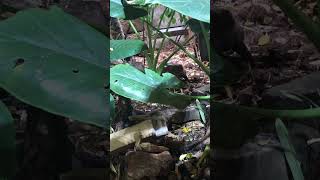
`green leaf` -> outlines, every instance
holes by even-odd
[[[16,166],[16,158],[15,154],[16,150],[15,145],[15,131],[14,122],[12,117],[10,113],[4,104],[0,101],[0,160],[1,158],[0,165],[0,180],[2,176],[3,177],[11,177],[15,174]]]
[[[116,18],[125,18],[124,8],[121,2],[121,0],[110,0],[110,16]]]
[[[146,5],[149,4],[160,4],[164,6],[174,10],[184,15],[189,16],[195,19],[197,19],[204,22],[210,23],[210,0],[133,0],[130,4]]]
[[[292,121],[301,119],[306,120],[320,117],[320,108],[307,109],[295,110],[278,110],[250,107],[231,104],[227,104],[215,101],[212,101],[212,106],[215,118],[213,125],[214,130],[215,134],[213,142],[215,146],[224,147],[237,147],[244,143],[247,138],[256,134],[257,125],[258,121],[262,118],[266,120],[273,120],[276,118],[284,118]]]
[[[140,17],[146,16],[148,14],[146,10],[132,6],[128,5],[124,6],[122,5],[121,0],[110,0],[110,16],[116,18],[130,20],[136,19]]]
[[[200,102],[197,98],[196,101],[197,108],[199,112],[201,119],[202,123],[205,124],[206,122],[205,111],[204,111]]]
[[[215,101],[213,101],[212,104],[214,108],[230,109],[230,111],[232,110],[236,112],[248,114],[251,116],[251,119],[268,118],[273,118],[271,119],[279,118],[283,118],[291,120],[298,120],[305,119],[320,118],[320,108],[305,109],[293,110],[282,110],[268,109],[252,107],[236,105],[234,104],[227,104]]]
[[[108,127],[109,110],[106,91],[104,88],[108,82],[108,72],[107,63],[109,62],[107,53],[109,49],[108,40],[105,36],[88,25],[73,17],[65,13],[60,9],[53,6],[50,10],[34,9],[19,12],[17,15],[0,23],[0,86],[22,101],[49,112],[84,122],[102,127]]]
[[[275,123],[276,129],[277,134],[280,141],[281,146],[285,149],[285,153],[284,151],[285,156],[290,168],[294,180],[304,180],[304,178],[301,167],[300,166],[300,162],[295,158],[296,154],[294,148],[290,142],[289,141],[289,136],[288,131],[281,119],[277,118]]]
[[[147,49],[147,47],[142,40],[111,40],[110,43],[110,60],[113,61],[126,58],[137,54],[146,49]]]
[[[281,92],[284,96],[289,98],[290,99],[291,99],[302,102],[306,102],[310,104],[310,105],[314,107],[319,108],[319,105],[311,99],[301,94],[293,92],[287,91],[281,91]]]
[[[190,97],[170,92],[167,88],[174,88],[181,87],[181,82],[173,75],[169,73],[165,73],[161,76],[155,72],[149,69],[145,69],[145,74],[133,67],[128,64],[120,64],[111,68],[110,72],[111,74],[110,82],[111,86],[111,90],[120,95],[131,99],[143,102],[148,102],[165,104],[174,106],[178,108],[183,108],[187,106],[191,101]]]
[[[172,20],[172,24],[175,24],[176,22],[176,18],[173,18]]]

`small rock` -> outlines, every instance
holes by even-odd
[[[279,94],[280,91],[290,91],[295,92],[301,94],[305,94],[309,92],[316,92],[320,87],[320,72],[315,72],[313,73],[308,75],[301,78],[296,79],[286,84],[280,85],[271,89],[270,89],[266,92],[273,94]]]
[[[141,143],[140,146],[141,150],[145,152],[154,153],[159,153],[170,150],[168,148],[163,146],[159,146],[152,144],[148,142],[145,143]]]
[[[161,172],[169,172],[169,168],[173,159],[170,153],[167,151],[157,154],[150,153],[137,151],[131,151],[126,154],[127,164],[128,177],[132,179],[140,179],[146,177],[156,177],[162,175]]]

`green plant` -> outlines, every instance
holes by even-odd
[[[0,88],[4,89],[18,99],[28,104],[49,112],[103,128],[108,129],[109,115],[108,87],[109,81],[108,72],[109,74],[108,61],[106,57],[109,47],[109,41],[107,37],[81,21],[65,13],[60,9],[53,6],[50,10],[32,9],[19,12],[13,17],[0,22]],[[6,106],[0,103],[0,174],[2,176],[9,177],[13,175],[15,171],[15,148],[13,119],[8,111]]]
[[[184,46],[172,40],[164,33],[159,30],[161,22],[165,17],[165,15],[168,15],[169,21],[167,28],[168,29],[176,12],[181,13],[181,16],[189,16],[205,22],[209,23],[209,0],[204,0],[195,2],[190,0],[186,1],[181,4],[181,2],[155,1],[130,1],[112,0],[110,5],[111,9],[110,14],[115,18],[121,18],[127,20],[131,20],[136,18],[138,16],[130,17],[134,10],[136,14],[140,14],[147,28],[148,40],[148,46],[144,45],[144,42],[140,40],[111,40],[111,47],[112,51],[110,52],[111,62],[114,60],[126,58],[138,53],[140,50],[144,53],[147,59],[148,69],[143,73],[129,65],[122,65],[122,64],[113,66],[110,71],[110,86],[112,91],[119,95],[135,100],[143,102],[152,102],[170,105],[180,108],[186,107],[191,101],[199,98],[207,99],[210,97],[194,97],[181,94],[172,93],[168,88],[181,88],[183,84],[173,75],[169,73],[162,73],[163,67],[178,50],[182,50],[190,57],[196,61],[205,72],[209,75],[209,71],[206,66],[203,65],[201,61],[197,59],[186,50]],[[153,38],[157,36],[162,36],[163,40],[167,38],[177,46],[177,49],[165,60],[157,67],[160,52],[163,45],[163,41],[159,51],[155,54],[155,41]],[[152,26],[154,9],[159,3],[166,8],[157,27]],[[126,48],[128,44],[134,45],[129,49],[135,49],[135,51],[130,53],[128,48]],[[135,32],[138,33],[132,23],[130,23]],[[193,7],[192,10],[185,7]],[[206,36],[208,35],[206,31]]]
[[[185,13],[191,17],[196,17],[200,14],[192,13],[186,10],[185,5],[183,9],[179,2],[173,2],[157,1],[141,2],[135,1],[137,2],[131,2],[132,5],[139,6],[144,6],[144,8],[148,12],[148,16],[141,17],[141,18],[145,25],[147,34],[148,46],[148,51],[145,55],[147,60],[148,66],[151,70],[156,71],[160,74],[162,73],[164,67],[168,62],[174,54],[175,54],[180,50],[184,51],[188,56],[192,59],[209,75],[209,71],[207,67],[204,66],[202,62],[197,59],[185,49],[184,45],[190,42],[195,36],[190,37],[182,44],[170,39],[167,34],[171,25],[176,22],[175,15],[178,13],[180,17],[180,21],[185,23],[187,25],[191,26],[193,31],[198,33],[202,33],[205,38],[207,43],[207,47],[209,47],[208,32],[209,28],[204,29],[203,22],[197,19],[190,19],[186,17],[183,13]],[[177,46],[176,50],[173,52],[164,60],[157,66],[159,60],[159,56],[162,51],[164,45],[165,39],[167,39]],[[155,10],[160,4],[166,7],[162,13],[162,14],[156,27],[153,24],[154,20],[154,16]],[[210,13],[208,9],[200,8],[203,4],[205,6],[208,1],[200,1],[197,7],[199,7],[199,10],[203,10],[202,14],[200,19],[205,19],[204,16],[206,16]],[[165,32],[159,30],[164,19],[168,19],[168,22],[165,28],[164,27]],[[162,37],[162,40],[158,49],[158,51],[156,47],[156,40],[158,36]],[[190,8],[196,4],[190,1],[186,1],[185,4],[189,3]],[[200,32],[196,30],[195,26],[199,26]],[[136,29],[132,23],[129,23],[133,29]],[[204,21],[208,24],[210,21]]]

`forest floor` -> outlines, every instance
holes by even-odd
[[[215,1],[215,5],[230,10],[241,27],[244,31],[245,37],[244,41],[253,56],[255,66],[252,70],[255,77],[255,83],[249,78],[242,79],[232,85],[232,99],[229,99],[230,102],[251,105],[257,105],[261,99],[262,94],[268,89],[278,85],[284,84],[292,80],[306,75],[319,70],[320,66],[320,54],[312,43],[304,34],[295,27],[279,8],[273,4],[271,0],[257,0],[253,2],[246,0],[235,1],[225,0]],[[198,148],[194,148],[187,152],[179,151],[179,145],[175,146],[159,140],[154,142],[162,147],[170,147],[162,151],[169,153],[158,153],[159,156],[153,156],[149,154],[136,154],[140,159],[130,157],[126,159],[128,151],[123,152],[121,156],[113,159],[114,165],[120,165],[116,169],[120,171],[121,158],[124,165],[125,159],[128,165],[124,171],[133,177],[148,177],[147,179],[158,178],[179,179],[182,177],[186,179],[210,179],[210,168],[207,162],[198,167],[197,164],[199,158],[204,151],[205,145],[211,143],[209,138]],[[181,51],[174,56],[170,62],[174,64],[181,64],[184,68],[189,81],[186,86],[181,92],[185,94],[192,94],[196,89],[210,84],[210,80],[199,67]],[[174,138],[181,144],[191,142],[204,136],[208,130],[208,124],[203,124],[200,119],[176,126],[171,129],[169,134],[162,139]],[[168,109],[169,107],[156,104],[145,104],[133,102],[133,109],[147,114],[154,111]],[[299,4],[305,13],[316,20],[316,1]],[[174,50],[174,46],[168,44],[160,55],[160,59],[164,59]],[[143,63],[144,59],[141,57],[134,57],[135,62]],[[151,165],[154,168],[158,166],[163,167],[153,171],[149,170]],[[158,161],[159,159],[171,159],[172,165],[166,161]],[[193,47],[190,45],[187,49],[192,52]],[[145,163],[152,158],[153,163]],[[228,94],[224,94],[223,98],[228,98]],[[210,117],[205,120],[210,122]]]
[[[258,0],[254,1],[244,0],[230,1],[232,0],[217,0],[214,5],[230,10],[241,27],[244,31],[245,37],[244,41],[252,55],[254,59],[254,67],[252,71],[254,75],[254,82],[250,77],[242,79],[232,84],[231,94],[233,98],[230,98],[230,94],[223,94],[220,98],[236,104],[257,105],[261,100],[264,92],[273,87],[287,83],[292,80],[320,70],[320,55],[317,49],[307,37],[292,24],[292,23],[276,5],[270,0]],[[118,153],[112,157],[112,161],[114,168],[114,179],[121,179],[121,172],[127,175],[133,179],[171,179],[210,179],[210,170],[208,160],[208,156],[201,164],[197,164],[200,160],[205,151],[205,147],[211,143],[209,137],[198,146],[184,151],[180,149],[187,144],[203,137],[209,130],[210,124],[204,123],[199,119],[179,124],[170,124],[169,134],[161,138],[158,138],[148,141],[157,147],[157,152],[147,152],[139,153],[132,147]],[[180,93],[191,95],[199,88],[207,86],[209,91],[210,80],[200,68],[189,58],[183,52],[179,52],[171,59],[170,63],[182,65],[189,80],[186,84],[185,88],[181,89]],[[148,114],[155,111],[162,111],[171,107],[155,104],[145,104],[132,101],[133,111],[132,115],[139,114]],[[315,21],[318,21],[318,8],[315,1],[297,1],[297,6]],[[174,49],[173,45],[168,44],[160,55],[161,60],[165,59]],[[143,57],[136,56],[132,59],[137,63],[144,63]],[[123,125],[113,124],[117,130],[124,128]],[[193,48],[191,44],[187,48],[189,52],[193,52]],[[206,122],[212,121],[208,115]],[[210,105],[204,105],[209,109]]]
[[[183,147],[204,136],[209,129],[208,123],[204,123],[199,119],[194,119],[184,122],[175,123],[171,121],[183,121],[184,115],[179,119],[174,119],[170,116],[168,122],[169,133],[162,137],[154,139],[150,141],[157,149],[161,149],[158,153],[144,151],[143,153],[135,152],[134,147],[128,148],[121,152],[116,154],[121,156],[113,156],[112,161],[114,168],[114,179],[120,179],[126,175],[133,179],[143,179],[142,177],[149,179],[177,179],[181,178],[194,179],[202,178],[209,179],[209,166],[206,158],[200,167],[196,165],[204,151],[205,145],[209,145],[211,139],[207,138],[196,147],[186,151],[182,150]],[[185,87],[177,91],[182,94],[191,95],[200,88],[203,88],[203,95],[209,95],[209,86],[210,82],[209,78],[192,59],[186,56],[184,52],[180,51],[173,56],[169,62],[172,65],[181,65],[185,72],[170,72],[179,76],[186,75],[188,80],[185,83]],[[133,109],[131,115],[142,114],[149,114],[156,111],[167,111],[171,113],[176,112],[171,107],[154,103],[143,103],[131,101]],[[177,48],[172,43],[167,43],[160,53],[159,63],[171,54]],[[131,60],[135,66],[146,66],[144,57],[134,56]],[[209,107],[209,101],[202,107],[207,109],[205,122],[210,122],[208,113]],[[192,54],[194,54],[193,45],[189,44],[186,48]],[[118,130],[122,129],[120,121],[112,126]],[[203,62],[208,66],[208,61]],[[199,114],[196,110],[194,113]],[[166,161],[160,159],[166,159]]]
[[[217,7],[221,7],[230,10],[243,30],[245,35],[244,42],[253,56],[255,66],[253,70],[255,77],[256,84],[249,80],[235,84],[233,93],[238,97],[244,94],[250,94],[253,102],[259,101],[263,92],[267,89],[282,84],[320,69],[320,55],[313,43],[300,31],[292,23],[276,5],[270,0],[258,0],[254,1],[244,0],[235,1],[225,0],[219,0],[214,2]],[[318,9],[316,1],[295,1],[297,6],[307,15],[315,21],[318,21],[317,15]]]
[[[320,64],[320,55],[318,50],[302,31],[299,30],[285,15],[279,7],[274,4],[272,0],[239,0],[235,1],[231,0],[216,0],[214,6],[227,9],[231,12],[239,25],[244,32],[244,42],[253,56],[253,65],[252,71],[254,82],[251,77],[246,77],[236,82],[230,84],[229,92],[222,90],[219,99],[225,103],[264,108],[271,109],[300,109],[312,107],[319,102],[319,76]],[[236,153],[229,153],[222,150],[221,163],[213,167],[214,174],[221,178],[227,175],[228,179],[257,179],[268,176],[272,177],[277,176],[273,174],[273,168],[267,169],[273,165],[277,167],[288,166],[278,161],[271,162],[269,159],[279,159],[274,153],[263,153],[264,149],[260,144],[263,140],[262,136],[266,137],[270,139],[274,138],[274,142],[280,142],[273,119],[268,118],[255,120],[255,125],[249,127],[245,125],[241,126],[243,122],[247,122],[253,115],[248,113],[242,117],[234,111],[226,111],[229,112],[235,112],[235,116],[231,115],[224,118],[219,117],[220,122],[229,118],[233,121],[242,122],[239,124],[235,123],[234,127],[230,124],[225,128],[231,131],[228,134],[230,137],[224,139],[219,143],[232,144]],[[308,122],[303,120],[293,122],[284,120],[290,136],[290,140],[296,150],[300,148],[299,160],[302,164],[303,173],[309,172],[303,175],[310,177],[319,177],[319,175],[312,175],[311,168],[317,168],[318,159],[313,161],[303,162],[311,154],[306,150],[304,145],[306,142],[300,138],[304,134],[308,134],[310,129],[317,133],[319,132],[318,119]],[[316,0],[306,1],[304,0],[294,1],[296,7],[307,15],[315,22],[319,23],[319,8]],[[256,164],[263,164],[268,168],[263,172],[260,171],[261,167],[256,168]],[[282,174],[285,179],[290,175],[285,172],[280,170],[279,174]],[[295,123],[300,125],[302,124],[306,126],[297,128],[293,127]],[[317,102],[312,105],[305,103],[307,98],[309,102]],[[310,74],[315,75],[309,79],[305,79]],[[239,164],[232,166],[224,166],[224,164]],[[237,174],[235,178],[230,178],[231,174]],[[294,134],[298,128],[301,134]],[[244,60],[233,54],[240,61]],[[211,137],[216,138],[214,131]],[[215,116],[213,115],[213,122],[216,122]],[[305,152],[306,156],[302,155],[301,152]],[[214,157],[220,156],[216,153]],[[309,93],[314,93],[312,97]],[[246,132],[241,132],[244,128]],[[214,138],[211,142],[216,142]],[[266,119],[271,121],[262,121]],[[217,145],[213,146],[218,149]]]

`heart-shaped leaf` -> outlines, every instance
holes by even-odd
[[[65,13],[60,9],[53,6],[50,10],[32,9],[20,12],[15,16],[0,23],[0,87],[5,89],[19,99],[27,103],[52,113],[60,115],[102,127],[108,127],[107,123],[109,112],[107,93],[104,87],[108,82],[107,54],[109,47],[107,37],[97,31],[79,20]]]
[[[110,60],[112,61],[116,60],[121,59],[135,55],[146,49],[147,49],[147,47],[144,43],[143,41],[137,40],[111,40],[110,43]]]
[[[122,5],[121,0],[110,0],[110,16],[116,18],[130,20],[136,19],[140,17],[146,16],[147,15],[147,11],[143,9],[128,5],[124,6]]]
[[[174,10],[184,15],[192,17],[192,18],[197,19],[204,22],[210,23],[210,0],[133,0],[130,4],[144,5],[151,4],[160,4],[164,6]]]
[[[285,149],[284,153],[290,169],[294,180],[304,180],[304,176],[302,172],[302,167],[301,169],[300,163],[297,158],[296,153],[294,147],[291,143],[289,139],[289,133],[285,125],[282,121],[281,119],[277,118],[275,124],[276,130],[281,146]]]
[[[166,73],[162,76],[151,70],[145,68],[145,74],[133,67],[128,64],[120,64],[111,68],[110,72],[111,74],[110,82],[111,86],[111,90],[120,95],[128,98],[143,102],[148,102],[165,104],[174,106],[178,108],[183,108],[187,106],[191,101],[190,97],[170,92],[167,88],[176,88],[181,86],[181,82],[172,74]]]

